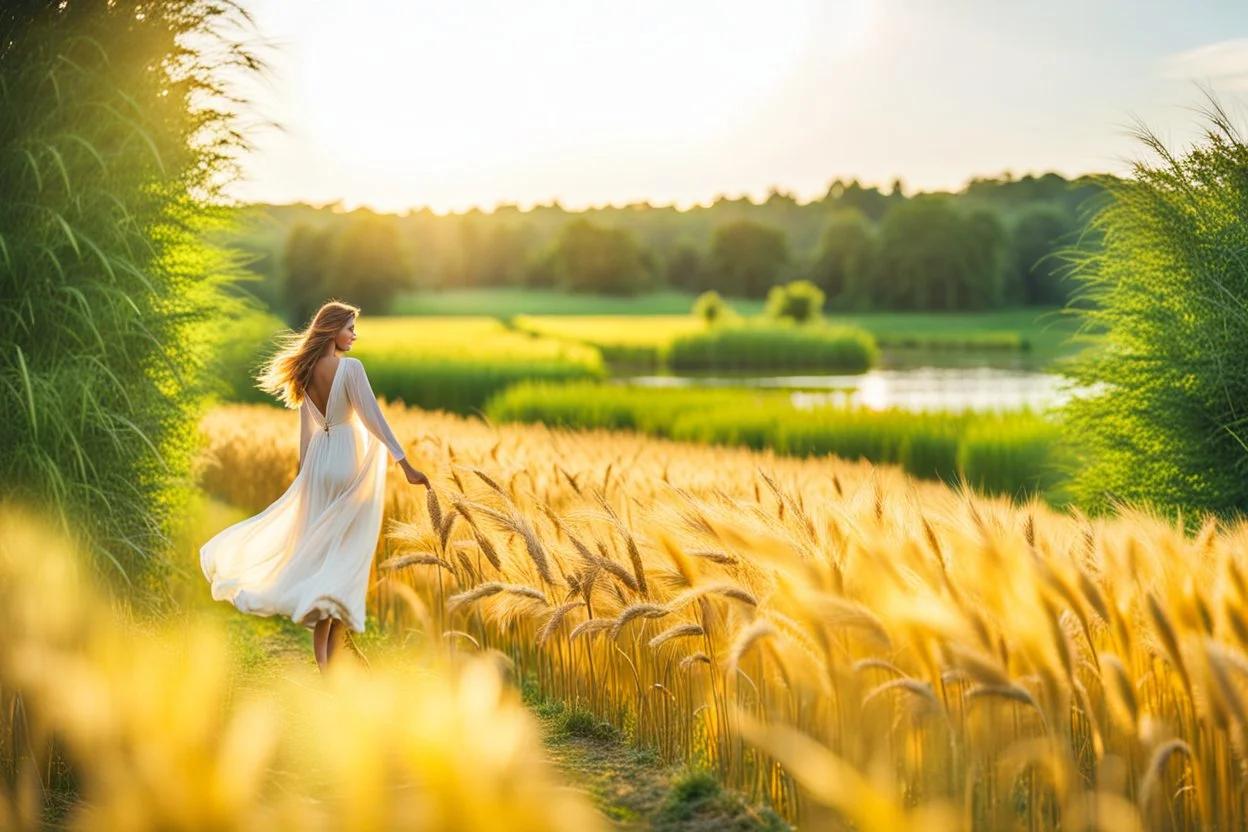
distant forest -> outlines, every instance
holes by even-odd
[[[441,216],[426,208],[398,215],[301,204],[248,206],[244,226],[227,242],[244,251],[258,280],[248,290],[292,323],[300,322],[326,295],[344,295],[376,312],[384,311],[398,294],[456,288],[537,287],[579,292],[628,295],[659,289],[714,291],[729,297],[764,297],[773,285],[805,278],[822,288],[833,310],[973,310],[1006,306],[1063,304],[1074,289],[1064,252],[1095,245],[1087,223],[1105,193],[1101,177],[1066,178],[1052,173],[1036,176],[975,179],[957,193],[904,194],[899,182],[888,189],[835,180],[822,198],[803,203],[776,189],[764,200],[718,198],[712,205],[683,210],[644,203],[571,212],[556,203],[523,210],[514,205]]]

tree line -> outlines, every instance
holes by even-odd
[[[665,288],[751,298],[765,297],[773,285],[807,279],[825,293],[829,308],[844,310],[974,310],[1010,305],[1058,305],[1067,302],[1073,288],[1060,253],[1077,243],[1088,246],[1086,219],[1106,192],[1096,176],[1069,180],[1050,172],[1038,177],[976,179],[959,192],[906,195],[898,181],[887,191],[857,182],[834,181],[823,198],[805,203],[775,189],[765,201],[723,198],[688,210],[642,204],[568,212],[557,203],[521,210],[513,204],[445,216],[423,208],[399,216],[303,205],[254,207],[264,221],[234,243],[254,253],[253,269],[263,278],[257,292],[296,321],[327,294],[343,294],[382,311],[399,292],[455,288],[524,287],[625,295]]]

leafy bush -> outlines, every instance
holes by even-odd
[[[0,277],[0,394],[7,408],[0,462],[0,495],[13,495],[49,508],[80,538],[102,568],[140,590],[135,598],[159,596],[170,524],[177,518],[194,448],[194,432],[225,298],[218,286],[237,271],[232,257],[207,241],[229,221],[218,199],[242,139],[223,71],[245,80],[255,59],[225,32],[243,31],[242,14],[234,5],[192,0],[152,3],[119,0],[114,3],[29,3],[7,8],[0,22]]]
[[[731,310],[718,292],[712,290],[702,293],[696,300],[692,309],[692,314],[696,317],[700,318],[709,325],[717,324],[724,320],[731,314]]]
[[[786,285],[772,287],[768,296],[765,312],[766,317],[778,320],[790,320],[800,324],[813,322],[820,318],[825,298],[824,292],[808,280],[799,280]]]
[[[1170,154],[1155,136],[1143,136],[1160,161],[1136,164],[1131,180],[1105,180],[1111,199],[1093,219],[1093,230],[1103,239],[1099,249],[1079,256],[1076,273],[1085,282],[1080,299],[1084,324],[1105,330],[1103,348],[1088,353],[1071,368],[1072,379],[1089,392],[1072,400],[1067,409],[1068,438],[1081,457],[1071,488],[1076,501],[1091,508],[1105,508],[1115,499],[1147,503],[1169,511],[1239,514],[1248,510],[1248,347],[1248,222],[1248,146],[1216,107],[1201,144],[1182,157]]]
[[[255,376],[259,367],[270,354],[275,345],[274,336],[285,329],[283,322],[272,314],[258,311],[249,311],[232,318],[222,324],[225,338],[212,363],[212,373],[218,380],[217,394],[225,400],[239,402],[272,403],[273,398],[256,387]]]

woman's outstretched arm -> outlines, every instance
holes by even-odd
[[[363,366],[358,360],[345,357],[341,360],[348,361],[345,383],[349,399],[367,430],[383,444],[395,461],[402,461],[406,455],[403,448],[391,430],[380,409]]]

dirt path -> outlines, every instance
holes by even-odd
[[[705,832],[756,832],[781,832],[790,828],[772,811],[750,806],[736,794],[723,790],[712,774],[678,766],[664,765],[652,751],[630,747],[612,727],[583,712],[568,711],[561,703],[544,702],[530,705],[541,725],[545,747],[552,762],[562,770],[572,786],[584,790],[604,816],[618,829]]]

